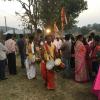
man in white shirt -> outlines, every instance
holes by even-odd
[[[6,60],[6,55],[7,49],[0,41],[0,80],[4,80],[8,78],[5,78],[5,72]]]
[[[61,41],[60,37],[56,37],[54,40],[54,41],[53,43],[56,47],[58,53],[62,45],[62,39]]]

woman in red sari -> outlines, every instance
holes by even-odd
[[[47,89],[55,89],[56,88],[55,79],[55,72],[52,70],[47,70],[46,66],[46,62],[52,59],[55,59],[55,56],[56,52],[55,54],[56,49],[54,45],[53,45],[51,41],[52,39],[50,35],[46,37],[46,39],[47,43],[44,43],[44,44],[41,49],[42,50],[41,57],[42,55],[42,60],[40,66],[41,64],[41,73],[43,78],[45,82],[45,87],[46,85]]]
[[[92,60],[90,56],[91,52],[91,49],[88,44],[85,37],[84,39],[83,37],[83,43],[86,49],[86,65],[87,71],[90,77],[88,78],[91,78],[92,74]]]
[[[81,36],[80,34],[77,38],[77,40],[75,46],[75,80],[78,82],[86,82],[88,80],[88,76],[86,68],[86,49],[83,43],[82,44],[83,38],[82,34]]]

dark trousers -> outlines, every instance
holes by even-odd
[[[63,77],[66,78],[70,78],[71,76],[71,67],[70,62],[70,58],[63,58],[62,56],[62,61],[65,65],[65,67],[63,71]]]
[[[24,65],[25,59],[25,53],[24,52],[20,52],[21,65],[22,68],[25,68],[25,63]]]
[[[8,61],[8,65],[9,73],[14,75],[15,73],[16,75],[16,58],[15,53],[10,53],[7,55]]]
[[[97,75],[99,68],[99,62],[95,61],[93,62],[92,63],[92,71],[96,73]]]
[[[75,58],[73,57],[72,56],[70,60],[71,68],[75,68]]]
[[[0,60],[0,78],[1,80],[5,78],[5,72],[6,60]]]

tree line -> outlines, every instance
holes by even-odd
[[[16,14],[20,16],[21,18],[22,23],[23,21],[23,25],[27,26],[29,28],[34,28],[36,31],[37,27],[41,27],[45,28],[49,27],[53,30],[54,22],[56,22],[59,29],[61,29],[61,13],[60,15],[62,7],[64,7],[66,16],[67,18],[68,23],[65,25],[65,29],[64,30],[72,28],[77,22],[76,19],[82,11],[87,9],[87,2],[84,0],[15,0],[17,1],[19,2],[24,10],[24,13],[23,14],[19,14],[21,13],[16,11]],[[10,0],[10,1],[14,1],[14,0]],[[8,0],[4,0],[6,1]]]
[[[93,24],[88,24],[87,26],[83,26],[81,27],[75,26],[70,29],[66,30],[66,33],[72,33],[70,34],[76,33],[80,33],[84,35],[86,35],[90,32],[93,31],[100,32],[100,24],[95,23]]]

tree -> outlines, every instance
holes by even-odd
[[[39,10],[40,10],[39,6],[40,0],[27,0],[26,2],[23,0],[17,0],[21,5],[22,7],[25,11],[22,16],[20,13],[16,12],[17,15],[21,15],[20,16],[23,22],[27,23],[29,27],[30,24],[33,25],[35,30],[37,30],[37,26],[38,26],[40,22],[39,15],[40,17],[39,13],[40,15]]]
[[[49,26],[53,27],[54,21],[56,21],[59,26],[60,29],[61,27],[61,20],[60,22],[61,18],[60,13],[63,6],[65,8],[66,16],[67,16],[68,24],[66,27],[69,28],[71,28],[77,21],[74,19],[77,18],[82,11],[87,9],[87,2],[83,0],[41,0],[41,8],[40,15],[41,19],[43,22],[45,26]]]
[[[81,33],[85,35],[89,33],[90,30],[89,29],[87,26],[83,26],[82,28],[81,26]]]
[[[82,11],[87,9],[87,2],[84,0],[27,0],[27,2],[26,2],[23,0],[16,0],[23,6],[21,7],[25,9],[24,17],[25,16],[29,17],[28,18],[29,23],[33,23],[31,24],[34,25],[34,28],[37,29],[37,27],[40,23],[41,22],[44,27],[49,27],[53,28],[55,22],[55,20],[58,26],[60,30],[61,28],[61,17],[60,15],[62,7],[66,8],[65,9],[66,14],[68,22],[67,26],[66,24],[65,27],[66,29],[70,29],[73,25],[74,26],[77,21],[75,20],[79,15]]]
[[[97,31],[100,32],[100,24],[95,23],[92,25],[92,29]]]

